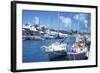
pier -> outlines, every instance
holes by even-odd
[[[38,39],[42,39],[41,36],[35,36],[31,35],[33,36],[29,35],[24,36],[26,35],[24,35],[22,36],[23,40],[31,40]]]

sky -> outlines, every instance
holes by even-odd
[[[89,13],[72,12],[64,12],[50,11],[43,11],[29,10],[23,10],[22,13],[22,23],[23,25],[28,24],[34,25],[35,24],[43,26],[47,28],[59,30],[64,30],[69,31],[73,30],[76,31],[76,30],[81,32],[85,32],[89,31],[90,33],[91,21],[91,14]]]

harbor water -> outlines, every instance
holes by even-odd
[[[23,40],[23,44],[22,49],[23,47],[22,52],[22,59],[23,63],[36,62],[43,62],[50,61],[50,60],[47,53],[42,49],[41,50],[41,46],[45,46],[43,45],[48,46],[57,41],[60,41],[64,39],[45,39],[43,40]],[[70,38],[70,37],[64,40],[66,41],[64,41],[67,45],[67,43],[71,45],[72,44],[74,43],[76,38],[74,37]],[[65,56],[58,56],[57,58],[52,61],[56,60],[59,61],[63,60],[67,60],[67,57]]]

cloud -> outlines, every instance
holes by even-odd
[[[84,23],[87,24],[89,22],[86,20],[84,20]]]
[[[76,20],[83,21],[86,19],[86,14],[76,14],[76,16],[75,14],[73,18]]]
[[[74,19],[80,22],[84,23],[85,28],[89,27],[88,26],[88,20],[86,18],[87,15],[85,14],[77,14],[73,16]]]
[[[88,21],[86,20],[84,20],[85,28],[89,27],[88,26]]]
[[[59,17],[60,21],[65,25],[65,27],[71,26],[69,25],[73,23],[72,22],[71,18],[62,16]]]
[[[35,24],[39,24],[39,17],[35,16]]]

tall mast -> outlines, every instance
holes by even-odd
[[[79,30],[80,26],[79,28],[80,24],[80,15],[79,13],[78,25],[78,29],[77,30],[79,35]]]
[[[60,15],[58,10],[58,12],[58,25],[60,22],[59,17]],[[60,30],[60,29],[61,28],[57,29]],[[58,34],[59,36],[59,31]]]

